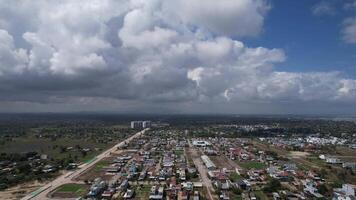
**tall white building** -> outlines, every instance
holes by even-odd
[[[151,121],[143,121],[142,126],[144,128],[150,128],[151,126]]]
[[[131,121],[131,128],[133,129],[137,129],[142,128],[142,123],[143,125],[142,121]]]
[[[131,128],[134,129],[149,128],[151,127],[151,121],[131,121]]]

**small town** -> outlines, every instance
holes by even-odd
[[[32,172],[41,169],[41,173],[53,178],[49,183],[26,195],[23,199],[113,199],[196,200],[229,200],[242,199],[247,200],[262,199],[321,199],[350,200],[355,199],[356,183],[355,169],[356,169],[355,139],[349,140],[345,134],[340,137],[315,134],[302,137],[298,135],[287,136],[279,133],[275,136],[261,137],[238,137],[224,136],[224,132],[220,131],[204,136],[201,131],[207,131],[206,127],[181,128],[154,123],[150,121],[132,121],[130,125],[131,131],[136,132],[116,145],[108,149],[87,162],[74,162],[68,163],[66,168],[61,170],[55,165],[46,164],[46,155],[28,154],[26,158],[30,162]],[[1,161],[2,172],[9,172],[16,167],[16,163]],[[270,130],[270,126],[252,125],[245,125],[243,131],[251,131],[259,129]],[[81,149],[83,153],[91,149]],[[218,126],[224,130],[227,126]],[[59,177],[53,176],[59,172]],[[74,147],[68,147],[68,151]]]

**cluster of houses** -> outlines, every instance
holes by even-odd
[[[277,146],[283,148],[295,148],[307,151],[312,151],[319,148],[323,146],[332,145],[336,145],[348,147],[351,146],[349,145],[353,146],[353,141],[342,137],[328,136],[312,135],[308,135],[310,136],[302,137],[278,137],[258,138],[262,141],[270,143],[269,144]]]
[[[327,183],[318,172],[299,168],[296,163],[288,160],[280,160],[274,155],[270,155],[263,151],[258,150],[251,145],[249,145],[249,141],[237,139],[209,138],[206,143],[211,145],[194,145],[198,148],[202,149],[205,155],[201,155],[201,159],[208,171],[208,175],[214,186],[220,193],[220,199],[229,200],[232,195],[231,191],[235,188],[242,190],[242,195],[248,199],[254,199],[255,197],[251,196],[251,192],[262,189],[268,185],[268,180],[271,178],[278,180],[283,184],[283,190],[279,189],[271,194],[274,199],[324,199],[328,197],[321,194],[319,188]],[[252,167],[247,169],[234,169],[218,168],[214,162],[209,158],[217,154],[225,156],[232,161],[242,163],[247,162],[262,163],[267,167],[256,169]],[[344,184],[342,188],[334,189],[333,198],[338,200],[355,199],[354,190],[355,186],[351,184]],[[324,156],[323,159],[328,163],[339,164],[344,167],[355,168],[355,163],[351,162],[343,162],[338,158],[330,156]],[[231,174],[238,174],[238,179],[232,178]],[[208,153],[213,151],[214,154]]]
[[[151,131],[146,135],[132,141],[126,146],[123,154],[113,156],[110,165],[103,169],[108,174],[113,174],[112,179],[104,181],[100,179],[94,180],[87,196],[91,198],[113,199],[117,198],[124,199],[133,199],[174,200],[178,199],[185,200],[198,200],[207,195],[203,190],[202,174],[198,174],[198,167],[201,173],[201,166],[195,166],[186,150],[194,147],[199,156],[194,159],[200,159],[206,171],[206,175],[218,197],[223,200],[234,199],[238,192],[242,199],[256,199],[255,191],[262,191],[269,186],[271,180],[278,180],[283,186],[264,192],[274,199],[322,199],[330,196],[320,192],[320,187],[327,183],[319,172],[302,168],[294,162],[288,159],[283,159],[269,152],[256,148],[249,139],[225,138],[195,138],[191,140],[192,147],[188,146],[188,140],[182,137],[175,131]],[[333,192],[333,198],[338,200],[355,199],[355,186],[351,184],[345,184],[340,188],[335,188]],[[349,162],[341,162],[329,156],[325,156],[324,160],[329,163],[338,163],[353,168],[353,164]],[[273,140],[267,139],[271,142],[278,142]],[[224,161],[220,163],[215,160]]]
[[[172,200],[179,199],[186,200],[190,199],[199,200],[201,195],[202,183],[199,181],[197,171],[194,165],[189,165],[186,157],[184,153],[184,148],[187,147],[187,141],[183,138],[168,136],[162,136],[162,134],[156,132],[156,135],[143,136],[130,142],[125,148],[124,153],[117,155],[113,155],[109,166],[102,167],[106,174],[110,174],[112,178],[108,180],[95,179],[93,182],[89,192],[85,198],[90,198],[113,199],[117,198],[130,199],[136,198],[141,199],[151,199],[155,200],[172,199]],[[150,188],[143,197],[141,193],[142,188]]]
[[[319,157],[320,159],[325,161],[328,164],[340,164],[343,168],[354,169],[356,168],[356,162],[346,161],[345,161],[340,158],[336,156],[324,155],[323,154],[319,155]]]

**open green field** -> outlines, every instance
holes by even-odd
[[[238,163],[242,168],[250,170],[248,169],[255,169],[257,170],[261,169],[265,169],[266,167],[267,166],[263,163],[255,161],[248,161],[244,162],[238,162]]]
[[[242,196],[234,193],[235,192],[230,191],[229,194],[231,200],[242,200]]]
[[[53,197],[59,197],[68,198],[79,197],[85,195],[88,191],[88,186],[86,185],[81,184],[69,183],[70,184],[65,184],[61,186],[54,192]]]
[[[231,172],[230,179],[233,180],[235,182],[241,180],[242,179],[241,175],[240,175],[235,172],[233,172],[232,174]]]
[[[110,165],[110,161],[106,160],[100,160],[99,162],[95,164],[95,169],[96,171],[100,171],[105,167],[109,166]]]
[[[52,158],[60,159],[65,158],[72,157],[73,159],[77,158],[78,161],[84,161],[89,160],[96,156],[99,152],[95,150],[97,148],[102,150],[110,147],[114,143],[100,143],[87,139],[60,138],[53,140],[47,138],[25,137],[19,137],[21,138],[16,138],[1,145],[0,146],[0,152],[11,153],[21,153],[33,151],[39,152],[41,154],[45,154]],[[80,145],[81,148],[89,148],[92,150],[83,155],[77,148],[76,150],[76,145]],[[61,150],[69,147],[72,147],[72,150]]]
[[[151,188],[151,187],[146,185],[142,187],[137,187],[135,191],[136,193],[135,199],[137,199],[144,200],[149,198],[149,196]]]
[[[268,196],[262,191],[255,191],[252,193],[254,193],[257,199],[262,200],[269,200]]]
[[[174,153],[178,156],[183,155],[184,154],[184,150],[175,150]]]

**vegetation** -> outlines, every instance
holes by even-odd
[[[258,170],[261,169],[265,169],[266,165],[263,163],[256,161],[248,161],[244,162],[238,162],[238,163],[242,168],[247,169],[254,169]]]
[[[93,158],[102,151],[115,144],[135,131],[127,128],[127,124],[121,125],[114,120],[108,119],[103,120],[93,119],[89,116],[76,118],[76,116],[65,116],[65,119],[58,116],[47,115],[23,116],[11,115],[6,118],[1,118],[0,114],[0,166],[3,170],[0,173],[0,190],[22,183],[35,180],[43,180],[52,178],[57,176],[57,171],[63,169],[72,169],[73,165],[68,164],[85,162]]]
[[[55,194],[62,193],[70,193],[74,195],[72,196],[81,196],[85,195],[88,190],[87,186],[86,185],[70,183],[69,184],[65,184],[59,187],[55,192]]]
[[[277,179],[271,178],[273,179],[270,179],[266,186],[262,189],[266,192],[270,193],[275,192],[280,189],[281,189],[281,184],[279,180]]]
[[[231,172],[229,179],[230,177],[230,180],[235,182],[241,180],[242,179],[241,175],[240,175],[235,172],[233,172],[232,174]]]

